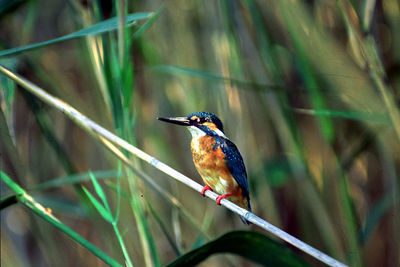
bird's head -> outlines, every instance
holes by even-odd
[[[156,118],[159,120],[183,126],[187,126],[193,137],[204,136],[202,135],[220,136],[225,137],[223,130],[223,126],[221,121],[215,114],[207,112],[197,112],[188,115],[187,117],[174,117]]]

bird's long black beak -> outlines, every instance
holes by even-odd
[[[186,126],[190,126],[190,120],[185,117],[165,117],[167,118],[158,117],[157,119],[161,121],[162,121],[179,125]]]

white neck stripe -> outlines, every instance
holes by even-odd
[[[222,137],[227,138],[224,134],[223,132],[218,129],[217,128],[214,132],[218,134],[218,135]]]
[[[194,126],[187,127],[190,132],[193,138],[196,138],[207,135],[206,134],[206,133],[200,129]],[[217,129],[214,131],[218,136],[228,139],[221,130]]]

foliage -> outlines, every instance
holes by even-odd
[[[230,232],[206,244],[187,253],[183,256],[178,258],[173,262],[168,265],[169,267],[188,266],[194,266],[213,254],[222,253],[233,253],[252,260],[263,266],[309,266],[303,262],[301,258],[285,246],[259,233],[247,231],[233,231],[235,232]]]
[[[205,1],[54,1],[45,7],[40,1],[18,1],[0,1],[0,39],[0,64],[41,86],[112,132],[191,177],[198,177],[190,159],[189,134],[182,129],[158,123],[155,118],[159,116],[182,116],[197,111],[212,111],[222,119],[228,137],[237,145],[246,161],[252,206],[256,214],[350,266],[394,266],[398,263],[400,214],[399,187],[400,146],[399,79],[399,4],[395,0],[379,1],[291,1],[287,0]],[[3,182],[7,174],[7,185],[21,185],[22,194],[1,186],[1,266],[56,265],[99,266],[99,259],[141,266],[158,266],[185,260],[193,256],[214,266],[237,266],[235,260],[220,254],[206,259],[211,253],[233,251],[243,256],[255,244],[252,238],[244,240],[244,236],[255,235],[278,250],[288,250],[264,236],[247,231],[236,237],[233,229],[246,229],[239,219],[182,185],[176,183],[163,174],[141,163],[124,151],[116,158],[62,115],[17,88],[11,80],[0,74],[0,166]],[[50,207],[61,223],[57,224],[34,208],[39,202]],[[255,248],[252,255],[265,263],[283,258],[280,252],[275,259]],[[286,260],[298,262],[299,253],[287,252]],[[59,233],[67,234],[76,241],[70,242],[61,239]],[[16,203],[22,203],[29,211],[21,213]],[[120,161],[129,163],[131,168],[119,167]],[[309,264],[315,263],[309,257],[300,256]],[[47,223],[29,214],[39,214]],[[244,266],[253,264],[243,259]]]

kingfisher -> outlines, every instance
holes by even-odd
[[[188,115],[187,117],[159,117],[158,120],[179,125],[186,126],[192,135],[191,146],[191,150],[194,164],[197,170],[205,184],[201,192],[204,197],[206,190],[210,190],[219,194],[215,203],[220,205],[220,201],[225,198],[245,209],[251,210],[249,192],[246,169],[241,155],[236,145],[227,138],[224,133],[222,122],[215,114],[207,112],[197,112]],[[243,216],[239,216],[245,224],[251,224]]]

